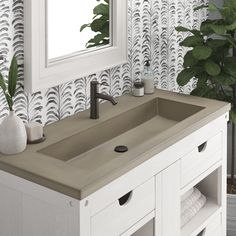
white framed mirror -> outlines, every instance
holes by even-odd
[[[24,0],[25,19],[25,89],[27,93],[32,93],[68,82],[118,65],[127,62],[127,0],[89,0],[85,1],[81,0]]]

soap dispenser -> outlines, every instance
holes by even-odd
[[[154,74],[151,68],[150,64],[150,60],[147,60],[145,64],[144,69],[142,75],[142,81],[144,84],[144,93],[147,94],[153,94],[154,92]]]

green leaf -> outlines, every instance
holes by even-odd
[[[225,69],[227,72],[228,73],[234,77],[236,77],[236,57],[227,57],[226,59],[225,57],[224,64]]]
[[[210,48],[215,49],[225,46],[225,45],[227,42],[226,40],[216,39],[208,39],[207,44],[207,46],[212,47]]]
[[[213,51],[210,47],[206,46],[196,46],[193,50],[193,55],[196,59],[200,60],[204,60],[210,57]]]
[[[107,37],[103,34],[97,34],[94,38],[89,40],[88,43],[91,44],[97,45],[101,44],[101,42]]]
[[[212,60],[208,60],[206,61],[204,66],[207,73],[212,76],[215,76],[220,74],[221,70],[220,66],[213,61]]]
[[[94,8],[93,12],[96,16],[97,15],[109,16],[109,5],[101,3],[102,4],[100,4]]]
[[[193,57],[192,51],[188,51],[184,57],[184,65],[183,63],[184,68],[191,67],[197,64],[198,62],[198,60],[197,59]]]
[[[187,68],[183,70],[179,73],[179,74],[177,78],[177,82],[179,86],[183,86],[185,85],[194,77],[195,73],[191,68]]]
[[[197,7],[194,8],[194,11],[197,11],[203,9],[208,8],[208,4],[204,4],[202,5],[201,5]]]
[[[232,46],[236,48],[236,40],[230,36],[228,35],[222,35],[222,37],[227,39]]]
[[[175,28],[177,30],[175,31],[182,32],[189,32],[196,36],[201,36],[201,34],[199,30],[194,29],[192,30],[185,27],[179,26]]]
[[[109,22],[105,19],[102,17],[98,19],[95,19],[90,25],[90,26],[92,30],[92,31],[96,32],[107,33],[107,30],[109,33]]]
[[[179,26],[175,28],[177,30],[175,31],[182,32],[192,32],[190,31],[192,30],[185,27]]]
[[[214,33],[222,35],[226,33],[227,27],[226,29],[225,25],[214,25],[214,24],[210,26],[214,32]]]
[[[9,69],[8,85],[8,91],[10,96],[13,97],[14,97],[15,93],[17,80],[18,76],[18,69],[17,60],[15,56],[14,55],[11,62],[10,71]]]
[[[81,32],[86,28],[91,26],[89,25],[91,24],[85,24],[81,26],[80,31]]]
[[[226,26],[226,29],[229,30],[235,30],[236,28],[236,21],[235,21],[231,24]]]
[[[218,7],[214,4],[213,3],[209,3],[209,5],[208,9],[210,12],[214,12],[218,11]]]
[[[236,78],[232,76],[224,71],[223,70],[220,74],[214,77],[214,81],[216,81],[216,83],[217,83],[224,86],[230,86],[235,84],[236,82]]]
[[[189,47],[193,47],[198,45],[202,45],[204,42],[203,38],[202,38],[198,36],[190,36],[188,37],[180,43],[180,46]]]
[[[6,93],[5,95],[9,108],[10,111],[13,111],[13,101],[12,97],[8,94]]]
[[[201,26],[200,27],[200,31],[205,35],[210,35],[214,33],[213,29],[211,27],[214,22],[215,21],[207,19],[206,21],[202,22]]]
[[[1,73],[0,74],[0,86],[4,92],[5,92],[7,88],[6,89],[6,84]]]
[[[197,85],[195,89],[191,92],[191,95],[198,96],[206,97],[209,92],[211,89],[211,87],[209,87],[208,82],[208,78],[209,76],[204,71],[197,80]]]

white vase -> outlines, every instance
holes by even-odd
[[[15,111],[10,111],[9,115],[4,119],[0,127],[0,152],[7,155],[11,155],[19,153],[24,151],[26,147],[27,143],[27,136],[25,126],[23,122],[14,112]]]
[[[231,194],[227,194],[227,236],[235,236],[236,234],[236,195]]]

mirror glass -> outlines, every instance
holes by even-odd
[[[112,8],[111,4],[112,0],[47,0],[47,18],[46,22],[47,32],[47,60],[51,62],[78,55],[79,54],[98,49],[111,46],[112,44],[111,24]]]

